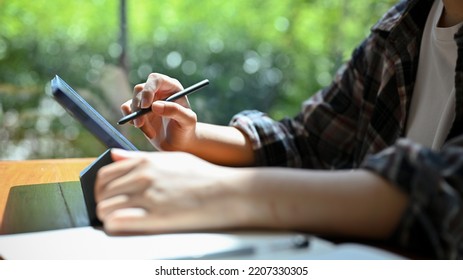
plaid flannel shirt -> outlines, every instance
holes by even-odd
[[[421,39],[427,17],[434,0],[403,0],[395,6],[372,28],[370,36],[354,51],[351,59],[338,72],[332,84],[303,103],[301,112],[293,118],[286,118],[278,122],[257,111],[245,111],[235,116],[230,124],[239,128],[247,134],[251,140],[259,165],[317,169],[344,169],[363,168],[378,174],[408,194],[410,202],[392,239],[396,244],[409,250],[417,250],[435,258],[446,259],[463,258],[463,135],[463,106],[463,29],[455,35],[458,48],[455,82],[456,94],[456,116],[445,145],[437,152],[404,138],[407,115],[417,72]]]

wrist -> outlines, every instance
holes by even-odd
[[[183,151],[193,154],[203,159],[216,164],[226,166],[252,166],[254,162],[254,151],[253,151],[250,143],[243,133],[234,127],[214,125],[202,123],[197,123],[193,133]]]
[[[200,126],[199,127],[197,123],[194,128],[189,131],[185,136],[184,134],[183,140],[184,140],[181,147],[179,147],[179,151],[180,151],[192,154],[202,158],[199,152],[200,148],[205,144],[202,139],[202,134]]]
[[[213,173],[213,178],[211,186],[204,199],[208,201],[215,201],[215,206],[213,210],[218,216],[221,228],[247,228],[256,226],[256,221],[254,218],[254,214],[256,202],[249,192],[249,184],[252,180],[253,175],[245,168],[237,168],[218,166],[219,170]]]
[[[280,203],[284,198],[281,193],[271,193],[275,190],[273,184],[280,185],[284,184],[286,180],[279,180],[285,177],[272,176],[273,170],[249,167],[247,168],[231,168],[237,172],[232,175],[234,179],[234,186],[229,186],[235,194],[236,200],[234,206],[237,209],[234,215],[235,220],[238,227],[249,228],[262,228],[266,229],[273,228],[280,228],[281,224],[278,221]]]

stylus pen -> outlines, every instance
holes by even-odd
[[[163,100],[164,101],[174,101],[180,98],[196,91],[200,89],[209,84],[209,81],[210,80],[206,79],[202,81],[176,93]],[[119,126],[120,125],[124,124],[150,112],[151,112],[151,105],[150,107],[141,109],[142,110],[137,111],[125,116],[118,121]]]

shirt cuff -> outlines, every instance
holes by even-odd
[[[248,110],[235,115],[230,122],[230,125],[235,127],[242,131],[247,136],[251,143],[255,154],[256,164],[258,166],[276,166],[295,167],[300,165],[300,158],[297,153],[296,149],[290,136],[286,128],[281,123],[274,120],[264,113],[254,110]]]

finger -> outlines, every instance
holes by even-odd
[[[122,209],[122,208],[112,212],[105,217],[104,224],[105,231],[115,234],[120,233],[132,233],[136,232],[145,233],[157,233],[178,232],[196,230],[211,230],[223,228],[223,224],[205,219],[203,215],[199,215],[194,211],[171,214],[165,214],[153,213],[153,211],[147,211],[144,209],[140,209],[137,211],[128,208]]]
[[[131,99],[122,104],[120,108],[123,116],[126,116],[132,113],[132,109],[131,107],[133,100]],[[129,121],[130,124],[134,125],[134,123],[133,121]]]
[[[182,230],[197,229],[193,227],[188,227],[170,215],[155,215],[144,209],[137,211],[133,211],[129,208],[122,208],[112,212],[105,216],[104,223],[105,231],[113,234],[122,233],[131,233],[135,232],[148,233],[156,233],[177,232]],[[192,224],[190,221],[188,224]]]
[[[151,126],[149,125],[145,125],[141,127],[140,128],[148,139],[150,140],[155,138],[157,135],[157,131]]]
[[[132,101],[130,105],[131,112],[135,112],[141,109],[141,101],[145,84],[139,84],[134,87],[133,93],[133,97]],[[140,127],[144,125],[145,121],[145,117],[143,116],[139,117],[132,121],[135,127]]]
[[[138,164],[139,160],[133,159],[134,160],[121,161],[110,164],[103,167],[98,171],[95,183],[95,199],[97,202],[101,200],[101,196],[109,182],[126,174],[135,168]]]
[[[122,209],[132,209],[134,208],[145,209],[146,201],[137,198],[137,196],[121,195],[113,197],[108,199],[104,200],[97,204],[96,211],[97,216],[101,221],[105,222],[106,218],[113,213]]]
[[[129,172],[109,182],[105,187],[99,194],[98,201],[102,201],[109,198],[120,195],[135,195],[143,192],[150,186],[154,184],[154,179],[148,174],[143,174],[147,172],[136,171],[140,167],[135,167]]]
[[[112,163],[102,167],[98,170],[95,186],[104,186],[114,179],[119,177],[129,172],[137,166],[138,160],[135,159],[124,161]]]
[[[138,84],[134,87],[133,92],[133,96],[131,106],[132,112],[139,110],[141,107],[141,103],[142,93],[145,86],[145,83],[141,83],[143,84]]]
[[[132,98],[131,100],[129,100],[123,103],[120,108],[123,115],[124,116],[125,116],[133,112],[131,107],[133,102]]]
[[[119,195],[121,196],[114,197],[98,202],[96,206],[96,213],[99,220],[104,221],[106,216],[110,213],[110,212],[115,210],[115,207],[127,207],[130,198],[126,195]]]
[[[178,80],[162,74],[157,73],[153,73],[149,75],[142,93],[142,104],[143,108],[149,107],[153,101],[163,99],[183,89],[182,85]]]
[[[113,161],[120,161],[128,159],[136,159],[145,158],[147,153],[138,151],[130,151],[122,149],[116,148],[112,148],[111,151],[111,157]]]
[[[168,76],[161,74],[157,73],[153,73],[148,76],[147,81],[143,84],[138,85],[134,87],[134,96],[132,104],[132,111],[138,110],[141,108],[148,108],[154,101],[165,98],[176,92],[182,90],[183,88],[179,81]],[[140,128],[148,121],[147,116],[143,116],[134,120],[134,125]]]
[[[197,116],[195,112],[190,109],[183,106],[174,102],[157,101],[152,104],[152,111],[160,116],[169,118],[174,120],[178,122],[180,126],[187,126],[194,125],[197,121]]]
[[[147,219],[148,214],[146,210],[141,208],[122,208],[114,211],[104,217],[103,223],[104,229],[107,234],[124,234],[143,233],[147,232],[146,228],[148,220]],[[136,229],[131,226],[131,220],[140,220],[139,224],[145,224],[145,229]]]

